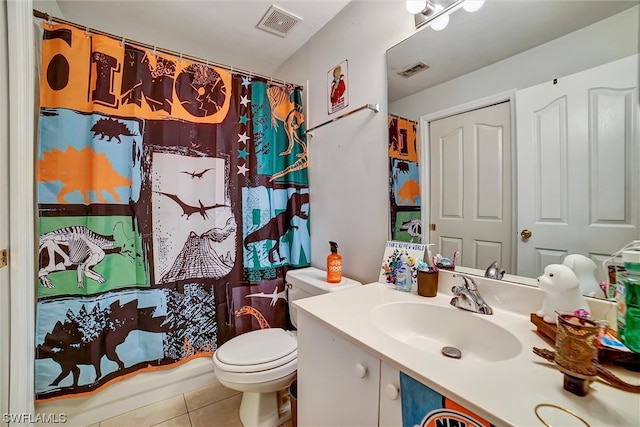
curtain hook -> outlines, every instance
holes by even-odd
[[[87,25],[85,28],[85,34],[84,32],[85,37],[89,37],[90,31],[89,33],[89,28]]]
[[[52,15],[48,14],[47,15],[47,23],[50,29],[51,27],[52,29],[52,17],[53,19]]]
[[[123,36],[120,42],[120,47],[124,47],[125,41],[125,37]]]
[[[153,49],[153,55],[156,55],[156,47],[154,44]]]
[[[181,51],[179,55],[179,60],[182,61],[183,59],[183,54]]]

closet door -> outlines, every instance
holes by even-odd
[[[510,102],[505,102],[430,122],[431,201],[429,242],[436,245],[433,251],[451,257],[454,251],[461,252],[457,264],[485,270],[494,260],[507,269],[511,266],[512,242],[511,151]]]
[[[599,268],[597,277],[602,281],[608,277],[602,269],[602,261],[629,242],[640,237],[638,229],[639,215],[638,203],[640,150],[638,146],[638,54],[549,82],[518,91],[516,97],[517,115],[518,231],[531,231],[531,237],[520,237],[518,241],[518,275],[537,278],[548,264],[561,263],[567,254],[581,254],[592,258]]]

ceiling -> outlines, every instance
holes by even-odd
[[[640,1],[600,0],[486,0],[484,5],[478,12],[470,13],[460,9],[451,13],[449,25],[442,31],[435,31],[425,26],[411,37],[390,49],[387,55],[388,67],[389,103],[428,88],[479,69],[584,27],[633,6],[638,5]],[[426,63],[430,68],[408,78],[396,74],[419,61]]]
[[[235,0],[231,1],[211,0],[162,0],[158,1],[142,0],[58,0],[57,5],[63,16],[55,15],[55,0],[33,0],[34,8],[71,22],[131,40],[151,45],[262,75],[271,76],[283,63],[350,2],[350,0],[252,0]],[[302,19],[283,37],[255,28],[272,4]]]
[[[66,0],[33,0],[34,8],[72,22],[132,40],[271,77],[281,65],[352,0]],[[544,43],[638,4],[640,0],[486,0],[484,6],[474,14],[459,10],[452,12],[449,26],[439,33],[427,27],[417,30],[414,35],[388,51],[389,103],[416,92],[468,73]],[[283,38],[255,27],[272,4],[303,19]],[[395,74],[419,61],[425,62],[430,68],[408,79]],[[397,16],[367,16],[372,26]],[[402,0],[384,0],[398,3],[398,14],[407,14]]]

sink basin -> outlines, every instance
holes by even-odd
[[[461,351],[461,359],[473,359],[485,361],[503,361],[517,356],[522,351],[522,345],[515,335],[496,324],[484,319],[483,315],[465,311],[451,306],[444,306],[415,302],[394,302],[381,305],[374,308],[371,313],[372,321],[377,328],[394,339],[406,344],[418,350],[434,354],[440,354],[443,347],[447,346],[456,348]]]

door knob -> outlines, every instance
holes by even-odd
[[[521,237],[525,240],[529,239],[532,235],[532,233],[531,231],[527,229],[523,229],[520,234]]]

